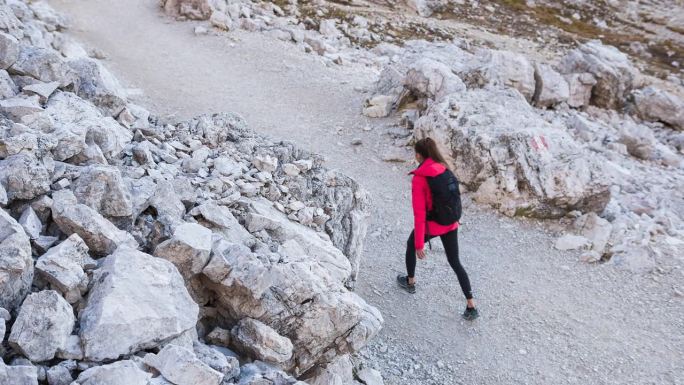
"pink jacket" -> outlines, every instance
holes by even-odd
[[[428,157],[417,169],[409,173],[413,175],[412,182],[412,202],[414,217],[414,232],[415,246],[416,250],[420,250],[424,248],[426,229],[428,234],[435,236],[443,235],[458,228],[460,223],[456,222],[447,226],[441,225],[433,221],[426,221],[427,212],[432,208],[432,197],[426,177],[433,177],[438,175],[445,171],[446,167]]]

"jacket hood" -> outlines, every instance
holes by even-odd
[[[430,158],[428,158],[422,163],[414,170],[410,174],[427,177],[433,177],[439,175],[445,171],[446,167]]]

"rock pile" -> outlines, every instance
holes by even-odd
[[[436,32],[405,18],[365,17],[365,12],[355,13],[335,2],[319,1],[293,2],[260,2],[248,0],[160,0],[160,5],[165,13],[180,20],[206,20],[206,25],[195,26],[195,34],[202,34],[240,30],[265,33],[276,39],[294,43],[297,48],[305,52],[316,54],[328,65],[339,65],[352,62],[375,66],[384,63],[386,59],[367,49],[383,43],[401,44],[403,40],[402,35],[410,34],[415,35],[422,34],[429,38]]]
[[[391,61],[381,72],[375,92],[363,112],[368,116],[386,116],[395,111],[401,112],[403,122],[416,139],[429,136],[437,140],[460,180],[473,194],[474,200],[494,206],[505,214],[562,219],[573,233],[558,240],[558,249],[584,249],[582,261],[606,261],[638,271],[675,268],[681,265],[680,255],[684,241],[683,204],[684,159],[681,141],[681,115],[684,91],[680,85],[643,76],[624,53],[595,41],[590,41],[571,51],[556,65],[533,61],[518,53],[480,48],[475,50],[463,43],[433,43],[415,41],[394,52]]]
[[[285,142],[277,143],[250,132],[241,116],[227,113],[201,116],[191,120],[165,124],[139,106],[129,103],[125,91],[101,63],[63,34],[64,20],[43,2],[0,1],[0,286],[0,329],[3,342],[0,382],[4,384],[233,384],[295,384],[304,373],[330,373],[327,367],[361,348],[382,326],[381,314],[348,289],[354,286],[365,235],[369,198],[351,178],[322,167],[322,159]],[[338,374],[351,380],[351,366]],[[200,16],[204,8],[191,8]]]

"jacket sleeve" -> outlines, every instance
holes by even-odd
[[[412,180],[412,202],[414,218],[414,241],[416,250],[423,249],[427,224],[426,220],[427,210],[426,190],[428,186],[424,177],[418,176],[414,176]]]

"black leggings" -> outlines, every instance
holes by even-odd
[[[469,278],[459,259],[458,240],[458,229],[452,231],[440,236],[441,240],[446,252],[448,262],[456,274],[460,285],[466,299],[473,299]],[[408,276],[413,278],[415,274],[416,260],[416,253],[414,239],[414,232],[412,231],[407,242],[406,257],[406,265]],[[426,236],[426,242],[436,236]]]

